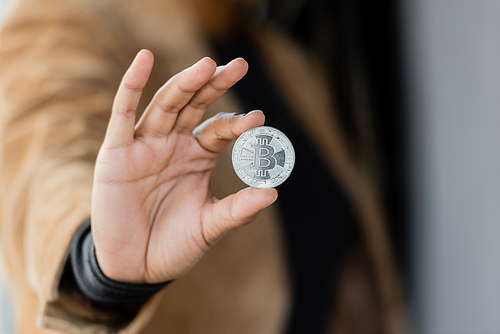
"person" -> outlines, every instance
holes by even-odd
[[[248,1],[224,0],[201,1],[160,0],[116,2],[106,1],[20,0],[2,29],[0,49],[0,89],[2,93],[2,240],[15,293],[19,333],[59,332],[182,333],[402,333],[403,321],[397,276],[383,225],[383,216],[369,181],[349,152],[321,65],[309,60],[309,54],[273,28],[255,28],[243,13]],[[243,188],[231,168],[229,151],[224,149],[243,132],[266,123],[284,130],[297,148],[297,165],[291,178],[281,186],[277,206],[269,206],[278,199],[276,189]],[[227,64],[220,67],[208,55]],[[259,109],[245,114],[233,113]]]

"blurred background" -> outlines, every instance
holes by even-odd
[[[294,36],[299,43],[311,46],[333,63],[330,68],[336,81],[336,93],[342,120],[355,145],[366,158],[377,181],[389,220],[390,231],[403,281],[410,334],[500,334],[500,1],[496,0],[320,0],[275,0],[262,10],[263,14]],[[12,334],[10,299],[5,284],[0,260],[0,333]],[[13,0],[0,0],[0,21],[4,18]],[[329,16],[315,25],[304,23],[319,16]],[[304,26],[315,27],[306,31]]]

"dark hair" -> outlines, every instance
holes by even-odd
[[[405,223],[406,191],[404,169],[405,153],[405,118],[402,102],[403,93],[400,66],[398,1],[394,0],[369,1],[365,0],[271,0],[266,6],[266,19],[289,33],[298,42],[321,58],[326,66],[334,91],[338,114],[351,146],[356,155],[368,166],[382,198],[389,217],[389,226],[395,246],[399,264],[406,272]]]

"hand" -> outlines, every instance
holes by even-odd
[[[275,201],[277,197],[276,189],[247,188],[220,200],[214,197],[209,188],[210,175],[219,153],[233,140],[247,130],[264,124],[263,112],[255,111],[243,116],[231,114],[220,114],[199,125],[208,106],[245,75],[249,65],[242,59],[236,59],[225,66],[216,67],[215,61],[205,58],[172,78],[156,93],[139,122],[135,125],[136,108],[153,66],[153,54],[143,49],[137,56],[123,78],[116,95],[106,135],[96,162],[91,214],[92,230],[98,262],[104,274],[115,280],[134,283],[159,283],[176,278],[191,268],[210,246],[228,232],[252,221],[258,212]]]

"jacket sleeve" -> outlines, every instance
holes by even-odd
[[[118,36],[109,22],[74,0],[21,0],[11,13],[2,30],[0,37],[1,190],[2,202],[2,241],[12,278],[21,277],[35,294],[39,303],[37,319],[38,326],[62,331],[104,333],[117,331],[110,323],[112,316],[61,288],[61,278],[72,238],[79,226],[89,219],[94,163],[105,133],[113,99],[121,77],[138,50]],[[139,309],[136,316],[122,324],[120,332],[135,333],[153,312],[159,296],[155,297]]]

